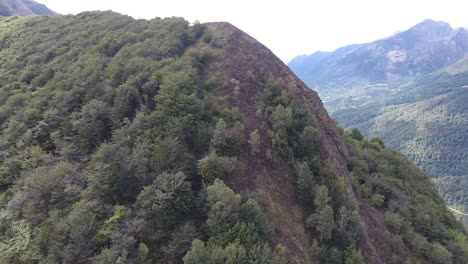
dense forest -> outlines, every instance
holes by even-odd
[[[468,263],[468,244],[466,232],[447,209],[428,177],[402,155],[390,149],[378,138],[365,139],[358,130],[345,131],[336,127],[313,92],[309,90],[275,57],[263,46],[230,25],[190,23],[180,18],[138,20],[111,12],[88,12],[73,16],[21,18],[0,18],[0,263],[338,263],[349,264],[372,263]]]

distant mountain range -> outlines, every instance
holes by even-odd
[[[419,76],[433,72],[450,65],[463,58],[468,51],[468,31],[463,28],[453,29],[448,23],[431,20],[426,20],[407,30],[385,39],[378,40],[371,43],[350,45],[339,49],[333,52],[317,52],[311,55],[305,55],[294,58],[289,64],[292,70],[299,76],[311,87],[320,91],[329,88],[347,88],[369,83],[396,81],[409,77]]]
[[[313,89],[317,90],[331,114],[346,128],[357,127],[367,135],[380,137],[392,147],[401,151],[428,173],[435,177],[436,185],[451,206],[468,211],[468,31],[464,28],[453,29],[450,25],[444,22],[426,20],[407,30],[385,39],[378,40],[371,43],[346,46],[333,52],[318,52],[308,56],[299,56],[289,63],[292,70]]]
[[[41,4],[35,1],[29,0],[0,0],[0,16],[19,16],[42,15],[52,15],[57,14],[48,8],[43,4]]]

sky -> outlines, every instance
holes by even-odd
[[[324,51],[332,51],[338,48],[349,44],[369,42],[389,36],[397,32],[402,31],[426,19],[442,20],[449,23],[454,27],[468,27],[468,2],[464,0],[323,0],[289,0],[283,1],[271,0],[163,0],[36,0],[57,12],[63,14],[73,14],[91,10],[111,10],[137,18],[150,19],[156,17],[182,17],[191,22],[197,20],[201,22],[228,21],[261,42],[274,52],[282,60],[287,63],[297,55],[310,54],[319,50]]]

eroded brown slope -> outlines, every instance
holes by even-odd
[[[228,180],[232,188],[240,192],[250,192],[255,191],[259,193],[263,206],[275,228],[275,242],[281,243],[296,262],[302,262],[304,253],[310,243],[310,236],[303,225],[304,219],[304,212],[297,206],[298,202],[295,193],[294,177],[286,162],[279,160],[268,160],[266,153],[271,146],[271,141],[268,134],[269,126],[255,114],[260,92],[262,88],[262,83],[254,78],[249,78],[252,72],[259,71],[268,73],[275,77],[287,87],[291,87],[297,101],[308,106],[319,122],[320,130],[320,153],[323,169],[344,177],[346,183],[345,190],[347,198],[353,201],[360,210],[361,215],[362,235],[360,246],[369,263],[384,263],[384,257],[392,255],[392,247],[393,239],[386,230],[381,213],[366,204],[359,205],[352,190],[347,167],[347,150],[333,119],[329,116],[316,92],[311,90],[293,74],[291,70],[266,47],[240,30],[228,23],[209,23],[208,27],[212,30],[222,47],[221,65],[224,75],[223,93],[229,106],[239,108],[244,117],[246,135],[256,129],[260,132],[262,142],[260,154],[254,157],[247,147],[244,151],[242,159],[246,161],[244,172]],[[240,90],[236,91],[235,86],[239,86]],[[374,245],[381,245],[379,249]]]

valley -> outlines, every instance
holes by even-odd
[[[468,180],[468,110],[467,106],[468,94],[466,87],[468,81],[467,54],[468,40],[465,28],[453,29],[446,23],[427,20],[401,33],[372,43],[339,49],[317,62],[313,54],[309,57],[299,57],[290,63],[290,67],[313,88],[319,92],[332,116],[345,128],[358,127],[366,136],[382,138],[391,147],[399,150],[435,179],[435,184],[448,203],[468,211],[467,189],[456,187],[458,182]],[[377,66],[361,72],[363,60]]]

